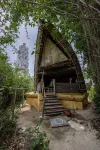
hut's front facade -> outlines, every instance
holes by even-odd
[[[57,40],[55,40],[51,33],[52,33],[52,29],[45,27],[41,25],[39,28],[38,32],[37,43],[37,49],[38,53],[35,54],[34,74],[34,94],[30,96],[31,100],[27,102],[34,105],[38,105],[38,110],[42,110],[42,100],[43,95],[37,92],[46,92],[45,93],[45,97],[49,95],[50,96],[51,95],[50,100],[53,94],[53,96],[56,95],[59,99],[60,97],[60,101],[64,108],[79,109],[83,109],[84,105],[88,104],[87,99],[87,95],[86,88],[82,72],[76,55],[70,46],[67,41],[63,41],[59,32],[58,34],[57,32],[58,36]],[[39,91],[38,87],[40,83],[40,91]],[[38,104],[36,104],[36,99],[38,99]],[[57,105],[56,104],[54,108],[55,110]],[[34,97],[32,101],[31,97]],[[44,106],[45,108],[45,103]]]

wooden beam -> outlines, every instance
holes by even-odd
[[[66,72],[74,70],[75,72],[75,67],[69,67],[71,68],[66,68],[58,70],[52,71],[46,71],[45,70],[44,75],[50,75],[48,74],[52,75],[50,74],[56,74],[64,72]],[[41,72],[37,73],[41,75],[43,73]]]
[[[69,60],[65,61],[58,63],[53,64],[48,66],[45,66],[41,67],[43,66],[39,67],[39,71],[45,70],[46,71],[47,70],[54,69],[62,67],[64,68],[64,67],[68,68],[73,66],[73,64],[72,64]]]
[[[53,82],[54,94],[56,94],[56,81],[57,80],[53,79]]]

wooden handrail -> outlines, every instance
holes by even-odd
[[[41,82],[42,86],[42,92],[43,102],[42,113],[42,117],[44,117],[44,111],[45,99],[45,95],[46,97],[45,92],[44,79],[44,72],[43,70]]]
[[[44,112],[45,100],[45,91],[44,82],[43,84],[43,92],[42,96],[43,98],[43,102],[42,113],[42,117],[44,117]]]

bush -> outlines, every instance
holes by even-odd
[[[5,53],[4,51],[0,51],[0,145],[6,143],[11,136],[15,133],[16,125],[16,121],[15,119],[16,117],[14,113],[14,109],[20,107],[20,103],[21,105],[23,102],[24,96],[23,92],[23,88],[26,88],[27,91],[31,91],[33,90],[32,86],[32,82],[33,78],[31,78],[29,74],[24,70],[19,68],[16,66],[12,66],[8,61],[8,57]],[[18,89],[20,90],[17,89],[16,96],[16,100],[13,98],[15,98],[15,89],[18,88],[22,88],[22,90]],[[25,90],[24,92],[26,92]],[[15,100],[15,102],[13,101]]]
[[[95,89],[96,93],[95,91],[94,98],[93,99],[95,103],[96,109],[97,112],[100,113],[100,87],[98,85]]]
[[[33,129],[30,129],[30,133],[32,138],[31,139],[31,150],[48,150],[49,148],[49,142],[51,141],[49,141],[45,132],[41,132],[38,125]]]
[[[94,99],[95,91],[95,87],[91,87],[89,91],[89,100],[93,100]]]
[[[16,127],[16,119],[12,120],[11,115],[7,113],[9,112],[7,110],[6,112],[0,111],[0,148],[3,147],[7,147],[5,146],[9,145],[9,141],[12,136],[14,135]]]

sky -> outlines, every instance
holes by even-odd
[[[19,29],[20,35],[19,33],[19,37],[16,41],[14,45],[18,50],[20,48],[18,47],[24,43],[26,43],[27,48],[28,46],[29,52],[29,71],[30,75],[34,75],[34,53],[32,56],[31,54],[35,47],[35,45],[34,45],[36,42],[38,28],[36,25],[34,28],[29,26],[27,26],[28,37],[30,38],[27,38],[26,30],[25,29],[24,24],[22,24]],[[6,50],[8,54],[9,60],[12,64],[13,63],[17,60],[17,56],[16,52],[14,55],[13,51],[13,48],[10,46],[8,46]]]

